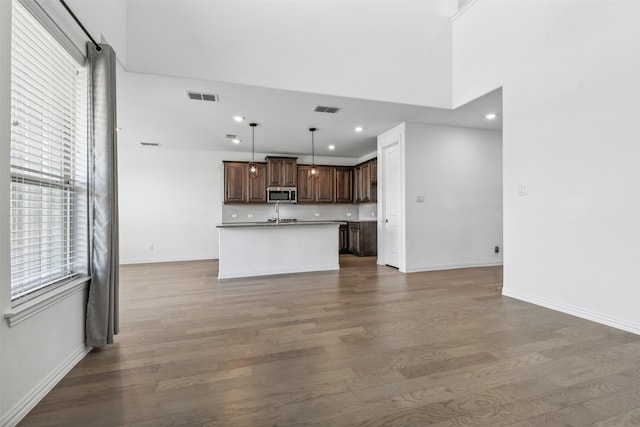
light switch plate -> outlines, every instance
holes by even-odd
[[[425,199],[424,196],[420,195],[419,195],[417,196],[416,197],[416,203],[424,203]]]

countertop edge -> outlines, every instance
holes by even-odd
[[[253,227],[269,227],[292,226],[302,226],[325,225],[336,225],[347,224],[349,221],[300,221],[298,222],[290,222],[278,223],[274,222],[232,223],[225,223],[217,225],[216,228],[230,228]]]

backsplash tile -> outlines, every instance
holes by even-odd
[[[302,204],[280,204],[280,219],[294,218],[298,220],[340,220],[375,219],[375,217],[369,216],[362,218],[360,207],[365,205],[345,204],[328,205],[320,204],[316,205]],[[223,223],[243,222],[260,222],[275,218],[275,204],[266,204],[244,205],[227,204],[222,206],[222,219]],[[364,214],[369,215],[370,208]]]

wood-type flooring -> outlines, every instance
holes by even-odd
[[[587,426],[612,427],[640,425],[640,337],[500,295],[502,268],[490,267],[406,274],[390,267],[375,265],[375,259],[344,255],[339,272],[325,272],[217,281],[217,261],[187,262],[121,266],[121,330],[114,345],[90,353],[21,421],[21,426],[470,426]]]

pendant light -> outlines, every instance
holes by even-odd
[[[255,162],[255,127],[258,125],[255,123],[250,123],[249,125],[251,126],[252,132],[252,161],[249,165],[249,177],[253,179],[257,178],[258,176],[258,168],[256,163]]]
[[[314,128],[309,128],[310,133],[311,131],[312,152],[312,164],[309,170],[309,177],[312,178],[317,178],[318,176],[318,170],[316,165],[315,164],[315,160],[314,139],[314,132],[318,129]]]

